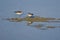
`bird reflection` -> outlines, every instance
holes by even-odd
[[[27,24],[28,26],[32,24],[34,22],[28,21]]]

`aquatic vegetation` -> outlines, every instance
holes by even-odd
[[[24,18],[8,18],[10,22],[11,21],[26,21],[30,22],[28,21],[33,22],[60,22],[58,21],[53,21],[57,18],[48,18],[38,17],[32,18],[26,17]],[[52,21],[49,21],[50,20]]]
[[[45,18],[36,17],[34,18],[25,17],[26,22],[27,21],[38,22],[45,22],[49,20]]]
[[[22,18],[8,18],[6,19],[12,22],[19,22],[23,20]]]

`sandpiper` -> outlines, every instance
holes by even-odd
[[[15,12],[17,15],[21,15],[22,13],[22,11],[15,11]]]
[[[28,15],[27,16],[31,18],[35,18],[34,17],[32,13],[28,13]]]

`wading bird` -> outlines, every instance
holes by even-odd
[[[22,13],[22,11],[15,11],[16,14],[21,15]]]
[[[22,11],[15,11],[16,14],[20,16],[23,14]]]

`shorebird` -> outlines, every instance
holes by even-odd
[[[21,15],[22,13],[22,11],[15,11],[15,12],[17,15]]]
[[[34,17],[32,13],[28,13],[28,15],[27,16],[31,18],[35,18]]]

